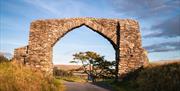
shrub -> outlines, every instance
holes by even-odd
[[[62,85],[62,84],[55,79],[54,78],[50,78],[46,77],[39,71],[35,71],[21,65],[13,64],[10,62],[2,62],[4,63],[0,63],[0,91],[62,91],[63,86]]]
[[[0,55],[0,63],[4,62],[8,62],[9,60],[9,59],[2,55]]]
[[[127,77],[122,80],[124,81],[117,83],[109,84],[113,86],[117,89],[117,91],[151,91],[180,91],[180,62],[174,62],[176,63],[159,64],[151,64],[148,66],[144,68],[141,68],[131,73],[129,73]]]
[[[137,83],[139,86],[138,90],[139,89],[141,91],[179,91],[180,89],[180,63],[170,63],[172,64],[168,64],[156,66],[151,65],[147,68],[144,70],[140,71],[139,76],[137,78]]]
[[[53,75],[56,76],[61,76],[65,77],[69,76],[73,76],[72,72],[70,72],[63,70],[59,69],[56,67],[54,67],[53,70]]]
[[[127,81],[131,84],[129,84],[132,88],[136,88],[137,90],[138,91],[179,91],[180,89],[180,63],[170,63],[168,64],[160,65],[152,64],[147,67],[140,70],[135,73],[134,72],[134,76],[132,76],[128,79],[125,80]]]

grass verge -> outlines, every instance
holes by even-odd
[[[61,80],[63,83],[63,81],[74,82],[88,82],[86,80],[81,78],[77,76],[65,76],[67,77],[61,76],[57,76],[54,78]]]
[[[64,87],[61,81],[57,79],[50,77],[46,77],[39,71],[35,71],[21,65],[13,64],[10,62],[3,62],[1,63],[0,64],[0,91],[63,91],[64,89]]]
[[[175,63],[159,64],[150,64],[150,65],[135,72],[130,73],[128,77],[123,80],[122,82],[114,83],[113,80],[107,80],[102,82],[108,84],[116,90],[114,91],[180,91],[180,62],[173,62]]]

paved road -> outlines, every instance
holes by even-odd
[[[112,91],[99,86],[91,84],[92,83],[85,83],[71,82],[66,82],[64,83],[66,87],[66,91]]]

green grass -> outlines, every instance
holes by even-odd
[[[95,18],[90,18],[91,21],[95,21],[97,19]]]
[[[58,79],[62,81],[75,82],[86,82],[86,80],[76,76],[65,76],[67,77],[63,76],[57,76],[54,78]]]
[[[180,62],[173,62],[175,63],[161,64],[151,64],[145,68],[143,68],[135,72],[129,74],[129,77],[125,78],[122,82],[114,83],[113,80],[107,80],[102,83],[104,83],[108,84],[112,87],[117,91],[180,91]]]
[[[136,79],[135,80],[136,83],[135,83],[138,87],[137,86],[138,91],[179,91],[180,89],[180,62],[173,62],[175,63],[160,64],[151,64],[147,67],[140,71]]]
[[[64,87],[61,81],[52,77],[45,77],[44,74],[39,71],[35,71],[21,65],[14,64],[10,62],[3,62],[1,63],[0,64],[0,91],[63,91],[64,89]]]

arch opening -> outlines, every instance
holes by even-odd
[[[96,52],[101,55],[106,57],[105,58],[105,59],[113,61],[115,60],[115,44],[111,44],[114,42],[109,39],[103,34],[95,30],[84,24],[82,24],[82,25],[75,27],[71,29],[62,36],[59,38],[57,40],[53,45],[52,47],[53,49],[53,55],[52,60],[53,64],[68,64],[69,61],[72,61],[72,55],[75,53],[79,52],[92,51]]]
[[[72,31],[84,26],[90,30],[95,32],[102,36],[103,37],[107,40],[109,41],[107,42],[110,42],[114,49],[115,51],[116,49],[116,45],[112,40],[102,33],[98,31],[87,25],[83,23],[83,24],[80,25],[72,28],[70,29],[61,36],[59,36],[59,37],[52,45],[52,47],[62,38],[67,34]]]

